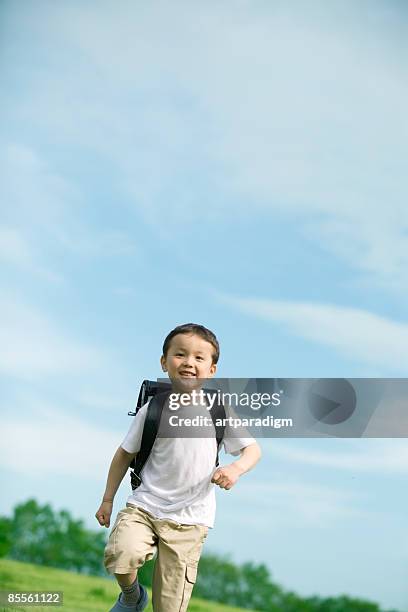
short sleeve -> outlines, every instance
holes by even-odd
[[[143,430],[148,406],[147,402],[142,408],[140,408],[133,420],[131,425],[124,439],[121,444],[121,446],[126,452],[131,453],[137,453],[140,449]]]
[[[250,445],[256,442],[255,438],[250,434],[246,428],[242,426],[236,427],[227,421],[222,442],[225,452],[234,456],[238,456],[241,450]],[[226,418],[238,419],[238,418],[231,406],[225,405]]]

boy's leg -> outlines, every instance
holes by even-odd
[[[116,578],[119,585],[125,587],[129,586],[133,584],[136,578],[137,574],[137,572],[132,572],[134,573],[124,574],[119,574],[115,573],[115,578]]]
[[[143,609],[147,606],[148,595],[143,585],[139,584],[135,574],[114,574],[122,591],[118,598],[118,602],[121,604],[120,609],[122,605],[135,611]],[[117,608],[118,604],[116,604],[112,609],[114,612]]]
[[[135,581],[138,569],[148,560],[152,558],[157,548],[157,539],[148,516],[142,510],[130,505],[119,512],[108,539],[104,554],[104,561],[105,567],[109,573],[114,574],[123,593],[124,601],[129,604],[134,602],[139,593],[139,585]]]
[[[179,524],[173,521],[161,520],[153,520],[155,529],[159,536],[158,545],[158,552],[155,565],[153,580],[153,612],[186,612],[196,579],[198,564],[203,544],[208,533],[208,527],[200,525],[189,525]]]

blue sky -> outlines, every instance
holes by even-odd
[[[3,124],[1,130],[0,314],[2,437],[1,475],[7,495],[0,502],[2,514],[30,496],[68,510],[92,527],[112,454],[125,435],[141,380],[160,376],[159,361],[164,336],[178,324],[194,320],[214,330],[221,344],[220,377],[404,377],[408,368],[407,269],[407,77],[406,6],[399,1],[285,2],[128,2],[47,2],[42,0],[23,4],[4,1],[1,8],[1,56]],[[207,548],[230,553],[235,560],[265,561],[277,582],[304,595],[349,593],[408,611],[408,538],[406,528],[408,445],[405,439],[315,440],[263,440],[263,461],[229,493],[219,491],[216,529],[209,535]],[[118,491],[115,512],[125,503],[128,483]]]

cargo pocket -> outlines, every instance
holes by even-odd
[[[182,602],[179,612],[186,612],[188,607],[194,585],[196,581],[197,575],[197,564],[187,564],[186,567],[184,586]]]

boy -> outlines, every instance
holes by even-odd
[[[215,514],[215,485],[228,490],[235,484],[240,476],[252,468],[260,458],[259,446],[252,437],[242,438],[228,434],[228,424],[223,437],[224,450],[233,455],[240,455],[239,459],[229,465],[215,469],[215,460],[217,448],[215,436],[199,438],[189,437],[157,437],[149,457],[142,472],[142,483],[129,497],[125,508],[119,512],[105,548],[104,561],[107,571],[114,574],[122,591],[110,612],[140,612],[147,606],[147,591],[137,580],[137,570],[157,552],[153,581],[153,608],[155,612],[186,612],[196,578],[201,549],[209,529],[213,527]],[[161,366],[170,378],[173,392],[187,393],[201,384],[199,380],[213,377],[216,371],[219,354],[219,346],[215,335],[203,326],[191,323],[178,326],[169,333],[164,342]],[[100,524],[109,527],[114,496],[132,460],[139,451],[148,402],[137,413],[123,442],[114,455],[109,471],[106,488],[101,505],[95,515]],[[188,412],[189,406],[180,409]],[[208,416],[207,408],[202,408]]]

